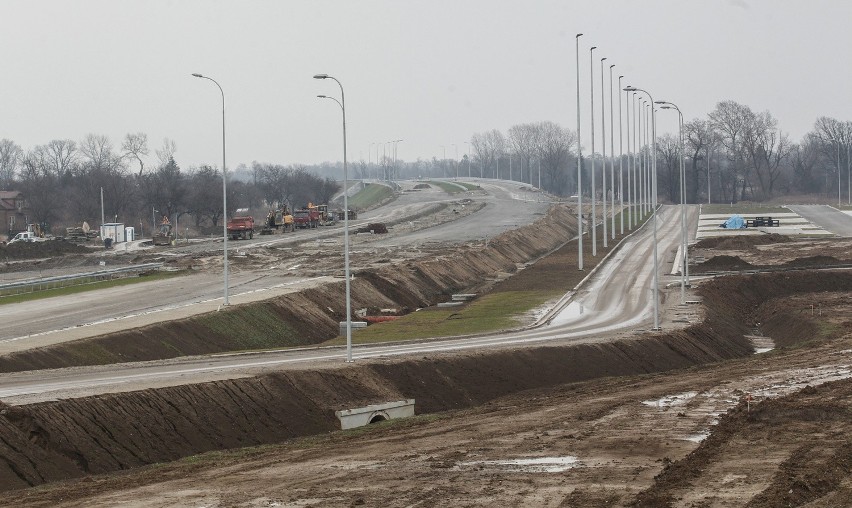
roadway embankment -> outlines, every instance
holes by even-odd
[[[787,336],[790,345],[811,339],[810,326],[818,317],[809,313],[776,315],[771,304],[772,299],[798,297],[819,291],[852,291],[852,273],[829,272],[750,275],[720,278],[705,283],[698,289],[707,311],[705,321],[684,329],[638,335],[634,338],[596,344],[549,346],[419,358],[372,360],[314,370],[288,370],[247,378],[14,406],[0,405],[0,489],[7,490],[160,463],[204,452],[280,442],[296,437],[326,433],[340,428],[333,411],[387,401],[414,398],[418,415],[473,407],[505,395],[610,376],[637,375],[669,371],[746,357],[754,351],[746,337],[757,324],[803,331],[796,341]]]

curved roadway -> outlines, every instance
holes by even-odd
[[[366,345],[353,347],[353,358],[358,359],[488,348],[511,347],[537,342],[574,343],[607,340],[601,334],[646,325],[652,321],[653,242],[650,223],[625,240],[620,250],[603,264],[572,300],[544,326],[532,329],[482,336],[389,345]],[[140,389],[250,376],[266,370],[286,368],[313,368],[323,364],[340,366],[346,354],[345,348],[333,347],[246,354],[238,354],[124,365],[17,373],[0,375],[0,398],[6,402],[20,404],[52,399]],[[665,259],[665,254],[675,249],[680,239],[679,209],[668,205],[659,211],[658,250],[661,259]]]

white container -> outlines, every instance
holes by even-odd
[[[135,231],[134,227],[126,227],[124,228],[125,234],[125,239],[127,242],[134,241],[135,239]]]
[[[125,241],[125,228],[123,223],[106,223],[101,225],[100,230],[100,235],[101,239],[111,238],[113,245]]]

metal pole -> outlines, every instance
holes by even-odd
[[[602,215],[603,237],[603,247],[608,248],[607,216],[607,185],[606,162],[606,139],[605,116],[606,109],[605,92],[604,62],[607,57],[601,58],[601,127],[602,131],[601,135],[602,143],[601,153],[602,165]]]
[[[583,229],[582,206],[582,155],[581,142],[580,95],[579,38],[584,34],[580,33],[575,36],[576,46],[576,70],[577,92],[577,186],[578,206],[577,210],[578,216],[578,269],[583,271]]]
[[[654,113],[653,107],[651,110],[651,125],[652,131],[651,135],[652,147],[652,176],[653,180],[652,187],[652,199],[653,231],[653,251],[654,261],[653,286],[654,330],[660,330],[658,304],[659,306],[658,259],[657,230],[656,182],[656,146],[655,135],[656,129]],[[649,98],[652,105],[654,102],[650,93],[644,90],[629,86],[626,90],[644,92]]]
[[[639,184],[639,178],[641,169],[639,166],[639,153],[640,147],[638,143],[638,129],[637,98],[637,94],[633,92],[632,102],[633,114],[633,199],[633,206],[634,212],[631,214],[634,218],[634,227],[639,225],[640,206],[641,194]]]
[[[223,275],[224,297],[223,306],[229,306],[228,285],[228,244],[227,221],[227,185],[225,127],[225,98],[223,90],[217,81],[209,77],[194,72],[193,76],[209,80],[213,82],[219,88],[222,98],[222,149],[223,209]]]
[[[351,295],[350,278],[349,255],[349,219],[348,196],[348,175],[346,133],[345,100],[345,96],[343,87],[339,80],[326,74],[318,74],[313,77],[316,79],[333,79],[339,86],[341,93],[341,100],[339,103],[334,97],[322,96],[319,97],[332,99],[340,105],[342,112],[343,138],[344,174],[344,186],[343,190],[344,202],[344,260],[345,282],[346,330],[346,341],[347,345],[346,362],[352,362],[351,311]]]
[[[683,133],[683,116],[681,111],[676,104],[666,101],[659,101],[656,103],[662,105],[661,109],[674,109],[678,112],[679,134],[679,143],[678,147],[680,163],[679,165],[680,177],[680,196],[681,218],[681,241],[682,263],[680,267],[681,277],[681,305],[685,304],[685,290],[687,283],[688,249],[685,203],[685,179]]]
[[[103,187],[100,187],[100,191],[101,211],[101,225],[103,225],[105,221],[104,204],[103,191]]]
[[[707,186],[708,200],[708,204],[711,204],[711,187],[710,170],[710,166],[712,151],[710,146],[708,142],[707,155]]]
[[[627,99],[626,118],[626,134],[627,156],[627,199],[628,225],[629,229],[633,229],[634,214],[631,203],[634,198],[635,189],[633,189],[631,184],[633,171],[631,162],[633,157],[631,146],[631,133],[630,129],[631,121],[630,116],[631,106],[629,92],[625,91]],[[621,92],[621,87],[618,88]]]
[[[611,226],[610,230],[612,239],[615,240],[615,187],[616,189],[614,174],[614,122],[613,117],[614,113],[613,102],[613,74],[612,70],[615,65],[613,64],[609,67],[610,73],[610,144],[610,179],[612,190],[613,188],[611,199]]]
[[[624,235],[624,217],[625,213],[624,208],[624,188],[623,184],[624,170],[623,132],[623,125],[621,85],[623,75],[618,77],[619,115],[619,193],[621,213],[620,214],[620,234]]]
[[[593,53],[597,46],[590,47],[590,92],[591,104],[590,108],[591,126],[590,133],[591,131],[591,227],[592,255],[594,258],[597,254],[596,249],[596,211],[595,204],[596,200],[595,191],[595,143],[594,120],[594,87],[593,78],[594,74]]]

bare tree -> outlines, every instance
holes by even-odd
[[[718,142],[718,138],[710,121],[701,119],[695,119],[684,124],[686,150],[690,160],[690,169],[691,177],[686,180],[688,202],[698,203],[698,194],[702,184],[709,182],[708,174],[703,171],[709,172],[709,163],[711,152]],[[699,164],[702,160],[708,163],[703,169]],[[709,196],[710,189],[708,187],[707,191]]]
[[[135,134],[129,133],[127,134],[122,144],[122,151],[126,157],[132,157],[140,164],[138,176],[141,176],[144,168],[144,163],[141,156],[146,156],[150,153],[147,144],[147,134],[140,132]],[[161,166],[165,166],[161,159]],[[169,162],[166,159],[166,164]]]
[[[790,150],[790,143],[787,137],[777,129],[777,122],[769,112],[752,115],[750,127],[745,131],[744,142],[745,154],[752,173],[757,180],[761,199],[770,199],[773,195],[777,183],[782,174],[783,164],[786,160]]]
[[[656,144],[658,164],[660,168],[657,185],[662,188],[667,195],[670,202],[677,203],[680,201],[679,182],[680,174],[680,163],[679,156],[680,152],[679,139],[672,135],[667,133],[657,138]]]
[[[521,166],[518,173],[520,177],[518,181],[524,181],[523,174],[523,165],[525,161],[531,179],[530,162],[537,152],[539,143],[537,138],[539,131],[536,124],[529,123],[512,126],[508,131],[508,136],[509,144],[514,152],[519,158],[521,162]]]
[[[174,159],[174,155],[176,152],[176,143],[168,138],[164,138],[162,148],[155,150],[156,155],[158,159],[160,167],[164,166],[169,163],[170,160]],[[140,175],[141,173],[141,167],[140,169]]]
[[[538,144],[537,156],[540,160],[545,178],[544,187],[553,193],[562,195],[569,194],[569,181],[567,170],[567,166],[572,157],[572,148],[576,140],[576,134],[571,130],[564,128],[553,122],[546,121],[537,124],[539,131],[537,138]]]
[[[0,189],[8,189],[14,180],[23,154],[21,147],[9,139],[2,139],[0,142]]]
[[[732,164],[731,170],[734,183],[741,183],[742,187],[740,199],[745,199],[746,191],[750,176],[745,161],[744,137],[751,124],[754,114],[751,109],[747,106],[729,100],[718,103],[714,111],[710,113],[710,120],[715,130],[719,132],[721,141]]]
[[[37,157],[43,162],[43,166],[45,170],[60,178],[69,176],[73,171],[78,159],[77,144],[71,140],[54,140],[45,145],[36,147],[33,151],[40,152]]]
[[[506,140],[502,133],[498,130],[494,129],[480,134],[475,134],[470,141],[479,159],[480,163],[481,172],[480,176],[484,177],[492,174],[498,177],[497,172],[496,164],[500,157],[502,157],[506,150]]]

